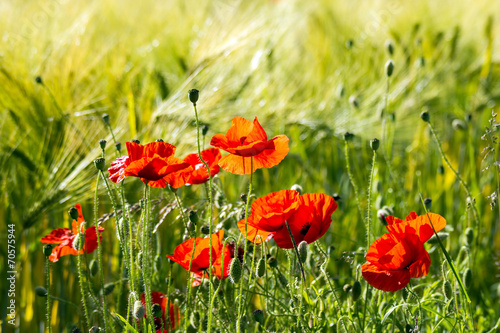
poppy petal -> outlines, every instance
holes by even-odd
[[[389,270],[381,268],[369,262],[367,262],[361,266],[362,275],[367,282],[374,287],[381,290],[390,292],[394,292],[403,289],[409,282],[411,278],[409,270]]]
[[[52,251],[51,255],[49,256],[49,260],[52,262],[56,262],[58,261],[60,257],[67,255],[78,255],[78,251],[71,246],[72,242],[72,239],[67,239],[62,243],[55,247]]]
[[[142,158],[144,154],[144,146],[140,144],[133,142],[126,142],[126,146],[129,158],[130,158],[130,162],[138,160]]]
[[[254,165],[257,168],[270,168],[278,164],[285,158],[289,151],[289,140],[287,136],[283,135],[279,135],[269,141],[272,142],[272,148],[269,148],[271,144],[268,143],[268,147],[259,154],[254,156]]]
[[[85,249],[87,254],[89,254],[93,252],[97,249],[98,245],[97,238],[95,227],[94,225],[86,230],[85,235],[86,244]],[[102,243],[102,234],[100,234],[104,231],[104,227],[99,227],[99,234],[100,238],[99,242]],[[83,254],[83,249],[82,252]]]
[[[433,225],[436,232],[442,230],[446,225],[446,220],[441,216],[437,214],[433,213],[429,213],[425,215],[418,216],[414,219],[391,224],[386,227],[389,232],[397,234],[412,233],[417,235],[422,243],[425,243],[434,233],[432,226]]]
[[[121,156],[111,163],[110,167],[108,169],[109,175],[109,179],[115,183],[118,183],[122,181],[125,177],[125,170],[127,166],[128,166],[130,162],[130,158],[127,156]]]
[[[247,223],[247,239],[252,242],[259,244],[263,241],[268,240],[271,233],[258,228],[253,222],[253,217],[251,214],[248,218]],[[245,234],[245,219],[241,219],[237,224],[237,225],[244,237]]]
[[[71,230],[67,228],[59,228],[51,231],[51,233],[41,238],[41,242],[43,243],[50,244],[58,244],[62,243],[65,239],[70,238],[73,234]]]

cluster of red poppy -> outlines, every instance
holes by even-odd
[[[419,216],[413,211],[406,217],[405,221],[391,216],[386,217],[388,233],[384,234],[371,245],[366,255],[367,263],[363,264],[361,268],[362,274],[365,280],[370,284],[376,288],[385,291],[394,292],[404,288],[409,282],[411,278],[417,278],[422,277],[428,274],[431,261],[428,252],[424,249],[424,244],[434,233],[439,231],[445,227],[446,221],[443,217],[437,214],[431,213]]]

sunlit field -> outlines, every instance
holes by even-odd
[[[461,1],[238,1],[131,1],[5,0],[0,3],[0,332],[500,332],[500,150],[499,141],[500,81],[500,0]]]

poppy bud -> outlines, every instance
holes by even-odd
[[[474,236],[474,232],[472,228],[470,227],[468,227],[465,232],[465,243],[467,246],[471,246],[473,242]]]
[[[121,143],[119,142],[118,141],[115,145],[116,150],[120,153],[121,149]]]
[[[361,283],[357,280],[353,283],[352,290],[352,299],[355,303],[358,300],[361,295],[362,290]]]
[[[201,232],[206,235],[208,235],[210,233],[210,229],[208,225],[203,225],[201,228]]]
[[[158,139],[156,139],[155,142],[164,142],[164,140],[160,138]]]
[[[138,144],[140,144],[140,141],[137,139],[132,139],[131,142]]]
[[[430,116],[428,112],[429,111],[425,111],[421,112],[420,116],[423,121],[425,122],[429,122],[430,120]]]
[[[233,283],[236,284],[240,281],[242,274],[242,266],[240,260],[236,258],[233,258],[230,265],[230,270],[229,275]]]
[[[105,124],[109,126],[110,124],[110,116],[106,113],[105,112],[102,116],[102,120],[103,120]]]
[[[472,272],[470,268],[467,268],[464,273],[463,276],[463,281],[465,288],[469,289],[471,285],[472,281]]]
[[[437,171],[439,174],[444,174],[444,167],[443,165],[439,165]]]
[[[254,320],[262,325],[264,324],[264,315],[262,310],[258,309],[257,309],[253,312],[253,316]]]
[[[257,277],[261,278],[262,277],[265,275],[266,267],[266,263],[264,258],[261,258],[258,263],[257,266],[256,273]]]
[[[74,207],[72,207],[68,212],[71,218],[75,220],[77,220],[79,216],[78,210]]]
[[[46,297],[48,293],[46,289],[45,288],[41,286],[36,286],[34,290],[35,290],[35,294],[40,297]]]
[[[380,141],[376,138],[375,138],[370,141],[370,146],[373,151],[377,151],[380,145]]]
[[[78,233],[73,240],[73,245],[72,243],[73,248],[79,251],[82,249],[82,242],[81,238],[80,233]]]
[[[345,132],[344,135],[344,137],[345,141],[349,142],[353,140],[354,136],[355,135],[349,132]]]
[[[197,312],[193,312],[190,317],[190,322],[192,326],[196,329],[197,329],[199,324],[200,324],[200,314]]]
[[[341,201],[341,198],[339,194],[338,193],[334,193],[332,196],[336,202]]]
[[[449,300],[452,298],[453,294],[453,292],[452,287],[450,282],[446,280],[446,281],[443,282],[443,293],[448,301]]]
[[[346,44],[345,44],[347,49],[350,50],[351,50],[354,44],[354,41],[352,39],[348,39],[346,42]]]
[[[192,89],[188,91],[188,97],[192,104],[193,103],[195,106],[199,98],[199,91],[196,89]]]
[[[427,211],[430,211],[432,206],[432,199],[430,198],[425,198],[424,201],[424,205]]]
[[[98,158],[94,160],[94,164],[97,170],[104,171],[105,169],[105,159],[103,158]]]
[[[278,264],[278,262],[276,258],[274,257],[269,257],[269,259],[267,261],[268,265],[272,268],[276,268]]]
[[[391,77],[393,73],[394,69],[394,63],[392,59],[391,59],[387,61],[385,65],[385,73],[387,77]]]
[[[386,49],[389,54],[389,55],[393,55],[394,51],[394,45],[392,41],[391,40],[387,40],[385,43],[385,45]]]
[[[116,284],[112,282],[110,283],[105,284],[103,290],[103,294],[106,296],[112,293],[114,289],[115,285]]]
[[[152,312],[154,317],[161,318],[163,314],[163,310],[160,304],[154,303],[152,307]]]
[[[280,272],[278,272],[278,279],[282,286],[286,288],[288,285],[288,281],[284,274]]]
[[[35,81],[37,84],[41,84],[41,85],[43,84],[43,80],[42,80],[41,76],[37,76],[35,77]]]
[[[301,241],[298,246],[298,250],[300,259],[303,264],[306,261],[307,257],[307,251],[308,243],[305,241]]]
[[[97,326],[94,326],[89,329],[89,333],[97,333],[101,332],[101,328]]]
[[[348,284],[345,284],[343,287],[343,289],[345,293],[349,293],[352,289],[352,285]]]
[[[359,102],[356,96],[352,95],[349,98],[349,103],[353,106],[351,107],[358,108],[359,106]]]
[[[156,255],[154,259],[154,267],[157,272],[161,270],[162,264],[162,259],[160,255]]]
[[[303,189],[300,185],[296,184],[294,184],[291,188],[291,190],[295,191],[299,193],[299,195],[302,195],[303,193]]]
[[[385,206],[383,208],[378,210],[377,212],[377,216],[380,222],[385,226],[388,224],[386,220],[386,216],[387,217],[393,214],[387,209],[389,207]]]
[[[53,246],[51,245],[53,244],[45,244],[43,248],[43,252],[46,257],[49,257],[51,255]]]
[[[454,119],[452,122],[452,126],[454,129],[455,130],[465,130],[467,127],[466,123],[462,120],[458,119]]]
[[[98,262],[94,259],[92,259],[89,266],[90,270],[90,274],[92,278],[93,277],[97,275],[98,271]]]
[[[133,314],[136,319],[142,319],[144,316],[146,311],[141,301],[137,300],[134,304]]]
[[[209,127],[207,124],[203,124],[201,127],[203,137],[204,136],[208,133]]]
[[[449,237],[449,233],[445,232],[438,232],[437,235],[438,235],[440,240],[442,241],[448,238]],[[434,234],[427,242],[427,243],[432,244],[438,244],[438,241],[436,235]]]
[[[196,225],[199,219],[196,211],[191,211],[193,210],[189,211],[189,219],[192,223]]]
[[[107,141],[103,139],[101,139],[100,141],[99,139],[99,144],[101,149],[104,150],[106,147]]]

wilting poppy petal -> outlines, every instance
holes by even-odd
[[[421,242],[424,243],[435,233],[431,225],[431,220],[436,232],[441,231],[446,225],[446,220],[441,216],[437,214],[433,213],[429,213],[426,215],[417,216],[413,211],[405,221],[398,219],[391,220],[392,223],[386,226],[387,230],[392,233],[411,233],[415,234],[419,237]]]
[[[121,156],[111,163],[110,167],[108,169],[109,175],[109,179],[115,183],[118,183],[122,181],[125,177],[125,170],[130,163],[130,158],[127,156]]]

